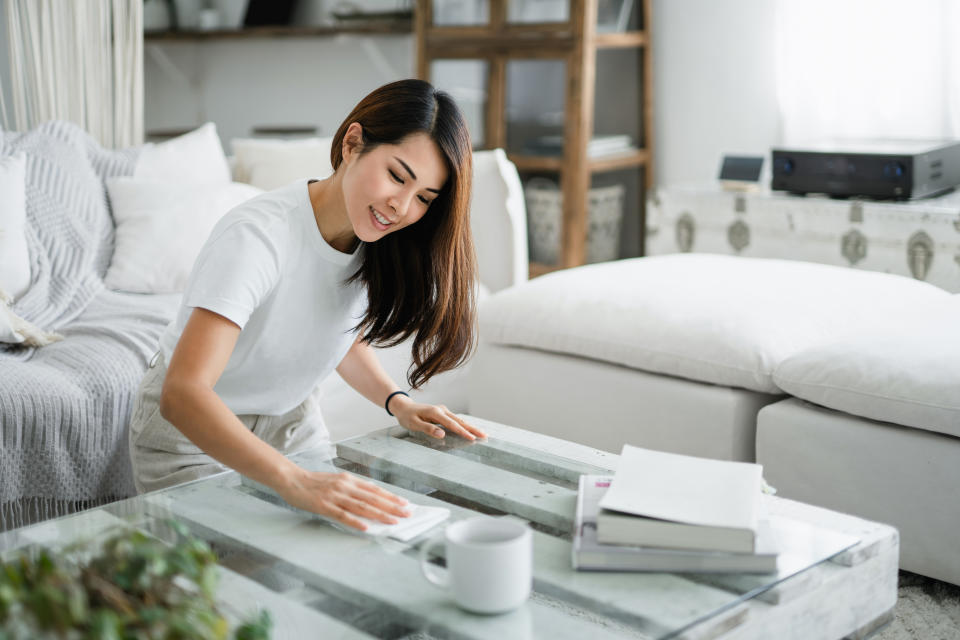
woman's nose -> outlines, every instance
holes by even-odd
[[[387,203],[399,217],[404,216],[409,205],[410,198],[401,194],[389,198]]]

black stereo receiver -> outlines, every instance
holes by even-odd
[[[839,141],[806,148],[772,150],[772,189],[800,194],[821,193],[836,197],[860,196],[882,199],[905,199],[925,197],[946,192],[960,184],[960,141],[952,140],[875,140],[871,141]]]

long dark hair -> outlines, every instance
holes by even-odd
[[[473,352],[476,333],[476,263],[469,217],[472,175],[472,150],[468,131],[463,116],[451,97],[423,80],[409,79],[386,84],[364,97],[343,122],[332,140],[331,162],[335,171],[341,166],[344,135],[350,124],[357,121],[362,127],[361,155],[382,144],[399,144],[405,137],[420,133],[427,134],[439,148],[448,168],[448,179],[421,220],[362,247],[362,265],[349,280],[364,283],[368,297],[367,312],[355,328],[362,332],[363,341],[392,347],[416,333],[412,348],[413,363],[407,373],[408,382],[416,390],[436,374],[461,366]]]

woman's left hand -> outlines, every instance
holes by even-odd
[[[397,395],[390,401],[390,408],[400,425],[411,431],[419,431],[436,438],[443,438],[446,430],[457,434],[468,440],[472,441],[478,438],[487,438],[486,433],[463,420],[444,406],[418,403],[405,396]]]

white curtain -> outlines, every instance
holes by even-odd
[[[840,138],[927,138],[960,137],[960,0],[776,0],[776,45],[777,87],[782,123],[782,143],[790,145]]]
[[[4,128],[25,131],[46,120],[57,119],[72,121],[83,127],[105,146],[118,148],[143,143],[143,45],[141,0],[5,0],[12,95],[2,97]]]

